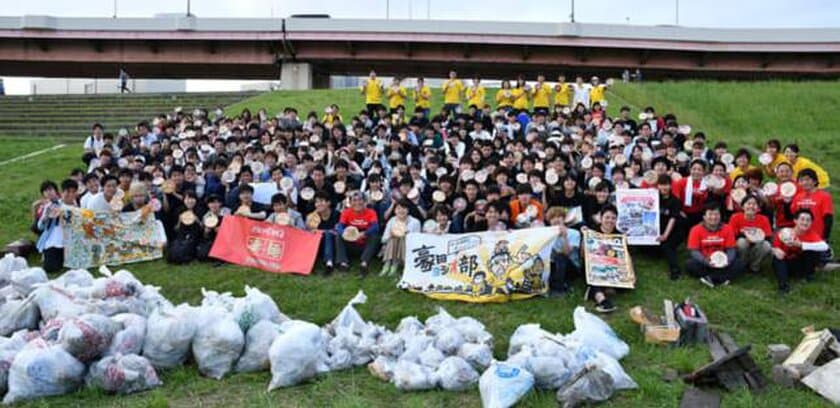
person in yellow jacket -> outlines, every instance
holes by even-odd
[[[562,74],[558,76],[558,82],[555,86],[555,95],[554,100],[555,106],[570,107],[571,100],[572,94],[572,89],[569,83],[567,83],[565,75]]]
[[[464,86],[460,79],[457,78],[457,72],[453,70],[449,72],[449,78],[443,84],[442,88],[444,96],[444,107],[450,114],[457,114],[461,112],[461,100],[464,88]]]
[[[339,111],[340,111],[338,104],[332,104],[325,109],[325,114],[322,119],[324,126],[331,129],[336,122],[342,122],[342,118]]]
[[[407,92],[405,88],[401,85],[401,81],[399,77],[394,77],[391,85],[388,89],[386,94],[388,99],[388,105],[391,115],[395,113],[399,107],[405,108],[405,101],[407,96]]]
[[[529,107],[529,103],[530,87],[526,83],[525,79],[521,76],[517,80],[516,86],[512,89],[513,103],[513,109],[520,111],[527,111]]]
[[[547,115],[550,109],[551,92],[551,88],[545,81],[545,76],[540,73],[537,77],[537,82],[532,89],[531,93],[533,101],[533,108],[534,112],[540,112]]]
[[[827,171],[812,161],[804,157],[799,155],[800,150],[797,144],[788,144],[784,150],[784,154],[787,160],[793,167],[793,178],[798,180],[798,175],[802,170],[809,169],[813,170],[816,174],[818,179],[818,188],[825,189],[830,186],[830,178]]]
[[[497,105],[497,109],[508,110],[512,108],[513,104],[513,97],[512,93],[511,84],[509,80],[503,80],[501,83],[501,87],[496,93],[495,98]]]
[[[608,86],[607,84],[602,84],[597,76],[593,76],[591,80],[590,102],[593,106],[597,102],[604,107],[608,106],[605,100],[605,92]]]
[[[412,95],[415,104],[415,108],[421,108],[424,113],[424,117],[428,118],[430,113],[431,102],[431,98],[432,94],[430,87],[426,85],[423,77],[418,77],[417,82]]]
[[[370,70],[368,79],[364,80],[360,88],[361,93],[365,98],[365,102],[368,113],[372,116],[375,116],[379,108],[382,107],[382,98],[384,91],[384,87],[382,81],[378,79],[374,70]]]
[[[776,178],[775,170],[780,163],[788,163],[788,160],[782,152],[782,147],[780,141],[776,139],[771,139],[766,142],[764,153],[758,158],[760,163],[762,160],[762,155],[771,158],[767,164],[761,163],[761,168],[768,177],[772,178]]]
[[[485,103],[486,90],[480,83],[480,79],[477,75],[473,80],[473,85],[466,89],[467,107],[475,106],[477,109],[481,109]]]

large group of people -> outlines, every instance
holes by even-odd
[[[614,191],[631,187],[659,190],[660,245],[644,249],[664,255],[671,279],[679,279],[683,271],[711,287],[727,285],[745,273],[760,273],[764,264],[775,272],[780,292],[789,292],[792,274],[812,281],[816,270],[832,256],[828,245],[834,217],[827,172],[801,154],[798,144],[769,139],[761,152],[711,141],[670,113],[661,115],[651,106],[636,114],[626,105],[612,118],[605,110],[608,85],[595,78],[568,83],[562,74],[550,85],[542,74],[530,82],[521,76],[513,84],[505,79],[494,95],[489,95],[478,77],[464,82],[453,70],[442,83],[442,109],[431,112],[433,93],[422,77],[410,93],[398,77],[386,84],[372,72],[359,88],[365,109],[345,115],[336,104],[303,116],[292,106],[271,117],[265,109],[228,114],[221,109],[187,112],[177,109],[113,134],[96,123],[84,143],[83,166],[58,185],[48,181],[41,186],[41,198],[32,205],[32,229],[40,235],[38,246],[48,270],[61,268],[62,244],[57,207],[78,206],[95,211],[141,211],[160,222],[168,240],[166,258],[174,263],[206,260],[223,216],[238,216],[323,232],[319,257],[324,273],[348,269],[355,262],[364,276],[377,256],[382,258],[380,276],[395,276],[405,261],[405,235],[412,233],[464,233],[517,229],[548,225],[559,228],[551,263],[550,294],[563,295],[582,277],[581,230],[618,234]],[[609,289],[586,286],[586,295],[602,313],[616,309]],[[277,191],[266,204],[254,200],[254,183],[275,183]],[[684,246],[686,260],[678,261]]]

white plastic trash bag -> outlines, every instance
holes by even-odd
[[[246,334],[244,351],[235,366],[235,371],[241,373],[248,372],[265,371],[270,369],[269,350],[274,340],[281,332],[279,324],[266,320],[262,320],[251,327]]]
[[[427,390],[435,388],[437,383],[437,378],[434,371],[423,365],[404,360],[399,360],[395,367],[393,373],[392,381],[397,388],[404,391],[414,391]]]
[[[369,372],[376,377],[384,381],[390,382],[393,377],[397,362],[394,358],[380,355],[372,362],[368,366]]]
[[[322,369],[324,362],[324,341],[321,330],[318,326],[307,322],[299,321],[290,321],[281,325],[282,334],[276,337],[269,350],[269,354],[272,376],[269,386],[268,391],[297,384],[317,375]]]
[[[566,362],[562,357],[548,356],[533,356],[528,358],[526,369],[535,376],[535,385],[538,389],[549,390],[554,390],[568,383],[571,379],[574,373],[566,366]]]
[[[94,282],[94,278],[86,269],[76,269],[67,271],[52,282],[60,284],[65,287],[74,286],[82,288],[92,286]]]
[[[198,321],[198,326],[192,342],[192,349],[193,355],[198,365],[199,371],[202,375],[219,380],[232,369],[236,361],[240,356],[245,344],[245,337],[239,326],[233,319],[232,315],[222,308],[214,307],[200,308]]]
[[[575,330],[570,336],[580,342],[596,349],[612,357],[617,360],[621,359],[629,353],[629,347],[625,342],[620,339],[608,324],[593,314],[586,312],[584,308],[580,306],[575,308],[573,315]]]
[[[493,357],[491,348],[487,344],[465,343],[459,348],[457,355],[465,360],[474,368],[481,373],[489,366],[492,361]]]
[[[451,326],[455,323],[455,319],[442,307],[438,307],[438,313],[428,318],[425,323],[425,327],[427,331],[431,334],[437,334],[437,332],[443,329]]]
[[[4,398],[2,403],[7,404],[49,396],[62,395],[76,390],[82,383],[85,370],[85,366],[62,348],[58,345],[50,345],[39,338],[28,343],[15,358],[9,372],[8,391]]]
[[[461,391],[469,389],[473,387],[477,384],[479,377],[478,372],[466,361],[460,357],[450,356],[443,360],[437,369],[436,374],[441,388],[448,391]]]
[[[39,320],[39,310],[37,305],[30,296],[22,300],[11,300],[0,305],[0,336],[6,336],[22,329],[37,329]]]
[[[17,336],[15,337],[0,337],[0,395],[5,394],[7,390],[9,370],[16,356],[22,349],[26,345],[27,341],[23,336]]]
[[[492,345],[492,335],[488,332],[483,324],[474,318],[468,316],[464,316],[457,319],[454,324],[453,327],[461,333],[465,342],[467,342]]]
[[[32,292],[29,297],[37,304],[42,320],[47,321],[59,317],[76,317],[86,313],[88,310],[88,303],[82,299],[77,298],[74,294],[64,288],[58,287],[50,284],[39,287]]]
[[[558,389],[556,395],[557,400],[563,403],[563,407],[574,407],[580,404],[590,402],[600,402],[605,401],[611,397],[615,390],[615,385],[611,375],[597,367],[588,367],[576,376],[573,380],[565,386]]]
[[[93,314],[86,314],[77,318],[73,318],[65,322],[61,328],[58,335],[58,343],[68,352],[81,362],[86,363],[93,361],[104,353],[109,347],[114,336],[119,328],[117,324],[105,316]]]
[[[447,327],[438,331],[435,340],[435,347],[437,348],[446,355],[451,355],[455,354],[464,342],[464,337],[455,327]]]
[[[22,257],[18,257],[11,253],[6,253],[0,260],[0,287],[6,286],[10,281],[12,272],[28,268],[28,265],[26,259]]]
[[[88,386],[101,389],[108,393],[124,395],[152,389],[162,385],[153,366],[146,358],[134,354],[109,356],[91,364],[86,380]]]
[[[233,307],[233,312],[234,318],[243,332],[247,332],[252,326],[261,320],[268,320],[280,324],[290,319],[281,313],[277,305],[272,298],[256,288],[246,286],[245,291],[246,295],[242,298],[236,298]]]
[[[479,387],[481,398],[483,408],[507,408],[514,405],[534,387],[534,379],[533,375],[521,367],[509,364],[505,362],[494,362],[481,376],[479,382]]]
[[[147,358],[156,369],[165,369],[181,365],[187,358],[190,350],[190,346],[196,330],[195,315],[193,308],[183,303],[177,307],[158,309],[151,314],[147,321],[146,337],[143,346],[143,356]]]
[[[123,313],[111,317],[111,320],[118,324],[121,328],[114,336],[110,346],[104,355],[120,355],[141,354],[146,334],[147,319],[141,315],[130,313]]]
[[[419,358],[420,364],[433,370],[437,368],[446,357],[442,352],[432,345],[429,345],[424,351],[420,353]]]
[[[363,304],[367,301],[367,297],[361,289],[347,304],[331,323],[327,327],[331,335],[336,335],[340,327],[346,330],[353,334],[360,335],[367,328],[368,324],[355,309],[354,305]]]
[[[39,284],[47,282],[48,278],[46,273],[41,267],[32,267],[11,272],[11,284],[20,295],[24,297],[28,296],[35,288]]]

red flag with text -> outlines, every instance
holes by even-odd
[[[246,217],[234,216],[225,216],[209,255],[214,258],[244,266],[253,267],[275,273],[287,273],[310,274],[317,256],[321,235],[321,231],[313,232],[304,231],[291,227],[252,220]]]

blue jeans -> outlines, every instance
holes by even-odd
[[[578,268],[571,260],[568,255],[560,253],[553,253],[551,261],[551,271],[549,281],[550,289],[556,291],[564,291],[569,289],[570,287],[569,281],[578,273]]]
[[[334,262],[335,258],[335,245],[336,235],[331,231],[324,231],[322,235],[321,240],[320,247],[321,259],[325,264],[329,262]]]

